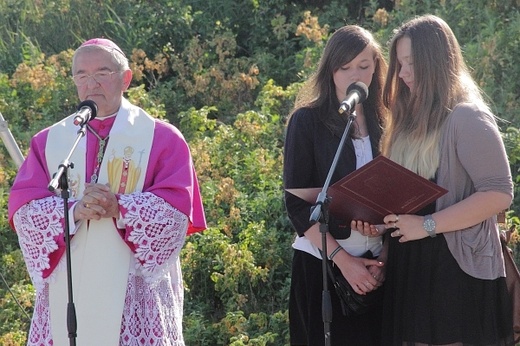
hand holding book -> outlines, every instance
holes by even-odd
[[[331,214],[340,219],[349,220],[360,220],[368,222],[374,225],[382,224],[384,216],[391,214],[412,214],[445,194],[447,190],[407,169],[381,155],[359,169],[346,176],[330,186],[327,194],[330,198],[330,204],[329,209]],[[287,191],[313,204],[322,188],[315,188],[299,188],[287,189]]]

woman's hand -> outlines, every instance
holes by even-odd
[[[378,287],[382,286],[386,278],[386,269],[385,265],[381,266],[370,265],[368,268],[368,271],[377,282],[376,286]],[[378,259],[377,258],[378,262],[383,263],[383,262]]]
[[[345,251],[342,251],[334,257],[334,261],[341,271],[343,275],[352,287],[356,293],[363,295],[376,289],[381,286],[384,280],[384,263],[374,259],[368,259],[360,257],[355,257],[349,254]]]
[[[399,237],[399,242],[404,242],[426,238],[428,236],[427,232],[423,229],[423,222],[424,218],[421,216],[408,214],[400,215],[390,214],[384,217],[384,221],[387,229],[394,229],[390,234],[391,237]]]
[[[352,220],[351,223],[351,229],[355,230],[362,234],[362,235],[371,237],[375,237],[383,235],[386,231],[387,229],[385,225],[384,224],[374,225],[370,224],[370,223],[357,220]]]

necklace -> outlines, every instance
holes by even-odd
[[[99,143],[99,147],[97,156],[96,161],[96,166],[94,170],[94,172],[91,177],[91,183],[95,183],[97,182],[101,164],[103,160],[104,154],[105,154],[106,144],[109,138],[109,134],[105,138],[101,138],[97,132],[88,124],[86,126],[89,131],[98,139]]]

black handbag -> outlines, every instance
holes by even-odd
[[[340,299],[343,315],[351,317],[351,316],[358,315],[365,313],[373,306],[383,301],[383,286],[377,288],[377,289],[370,292],[365,295],[361,295],[355,292],[351,286],[342,274],[340,270],[333,262],[328,260],[327,262],[328,274],[333,283],[336,292]],[[368,251],[360,257],[373,259],[374,257],[371,251]]]

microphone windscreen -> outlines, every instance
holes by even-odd
[[[354,91],[359,93],[360,97],[359,103],[360,103],[364,102],[367,98],[369,93],[368,91],[368,87],[363,83],[358,81],[358,82],[351,84],[347,89],[346,94],[348,95],[352,92]]]
[[[97,111],[98,109],[97,105],[94,101],[90,100],[85,100],[80,103],[77,108],[78,111],[84,107],[88,107],[91,111],[91,116],[90,120],[94,119],[97,115]]]

